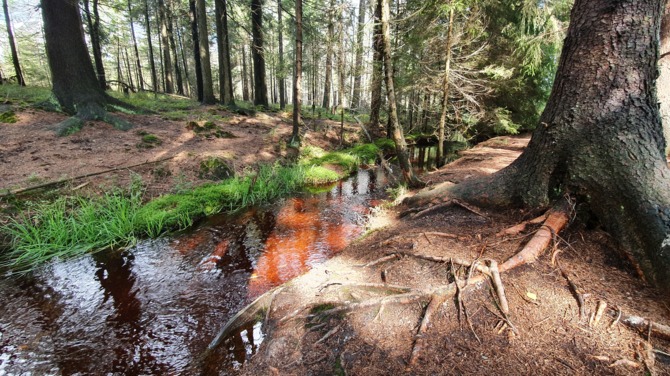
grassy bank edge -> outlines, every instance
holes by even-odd
[[[12,220],[0,229],[0,233],[10,238],[10,250],[2,258],[0,266],[22,273],[32,270],[55,258],[65,259],[113,248],[128,247],[145,237],[155,238],[167,232],[189,228],[200,218],[224,212],[233,212],[247,207],[269,203],[279,198],[293,194],[306,187],[338,181],[354,172],[362,164],[373,164],[380,150],[389,150],[389,140],[383,140],[375,144],[365,144],[341,151],[327,152],[315,147],[308,146],[302,149],[300,159],[296,164],[284,166],[278,164],[261,166],[242,175],[219,182],[200,186],[186,192],[163,195],[143,204],[141,183],[136,182],[127,190],[117,190],[95,198],[88,198],[76,196],[59,198],[51,202],[33,203],[27,213]]]

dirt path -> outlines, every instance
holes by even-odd
[[[496,259],[500,263],[517,252],[533,231],[509,238],[496,237],[497,232],[540,214],[517,211],[475,213],[458,206],[451,206],[415,219],[396,219],[399,208],[387,213],[385,226],[352,245],[336,257],[300,277],[276,295],[270,308],[267,336],[260,349],[243,371],[245,375],[392,375],[400,374],[435,375],[458,374],[670,374],[667,358],[657,354],[654,365],[653,348],[668,353],[670,343],[614,323],[614,318],[606,314],[598,325],[590,326],[589,319],[600,300],[626,313],[647,317],[656,322],[670,322],[670,308],[655,290],[644,285],[628,262],[621,258],[608,235],[599,228],[593,228],[586,216],[576,218],[557,245],[556,257],[568,277],[585,299],[583,317],[566,278],[551,261],[551,252],[542,256],[535,264],[521,267],[501,276],[510,308],[508,325],[503,321],[489,282],[464,289],[458,299],[450,298],[438,309],[422,338],[425,345],[412,366],[408,366],[419,325],[428,300],[353,308],[355,304],[404,293],[393,288],[378,288],[383,284],[407,287],[413,291],[423,291],[432,286],[446,285],[456,275],[464,281],[468,275],[464,267],[452,267],[450,263],[428,261],[406,255],[417,255],[468,260]],[[458,182],[472,175],[491,173],[511,162],[528,142],[526,138],[497,138],[463,153],[462,159],[426,177],[433,184],[448,180]],[[354,309],[323,317],[307,317],[310,313],[346,306]],[[406,254],[369,266],[363,266],[390,254]],[[447,233],[448,237],[438,236],[430,232]]]

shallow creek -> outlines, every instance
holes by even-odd
[[[384,196],[387,179],[380,169],[363,170],[319,193],[306,193],[264,208],[253,208],[238,214],[212,217],[189,232],[156,240],[144,241],[127,251],[106,252],[73,260],[53,263],[29,278],[0,278],[0,375],[27,374],[83,374],[163,375],[172,374],[228,374],[241,367],[249,356],[253,355],[264,338],[259,325],[250,325],[228,339],[202,369],[192,366],[223,324],[254,297],[306,271],[336,254],[364,231],[365,218]]]

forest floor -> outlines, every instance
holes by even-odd
[[[116,114],[134,125],[134,129],[124,132],[113,129],[111,125],[97,121],[88,122],[80,132],[64,137],[57,137],[52,127],[67,118],[65,114],[28,109],[16,112],[16,123],[0,124],[0,194],[70,178],[65,185],[67,192],[74,190],[81,192],[101,193],[116,187],[127,188],[134,176],[140,176],[146,189],[146,199],[210,182],[202,173],[201,164],[209,158],[220,158],[239,175],[246,169],[293,157],[285,145],[291,133],[291,114],[287,112],[262,113],[246,116],[229,112],[218,106],[204,106],[190,112],[176,121],[159,115],[132,115]],[[307,131],[304,143],[333,151],[339,146],[339,123],[325,119],[305,120],[308,126],[319,131]],[[358,141],[359,128],[346,124],[345,139],[347,143]],[[210,129],[196,128],[205,126],[208,121]]]
[[[606,313],[599,323],[589,325],[589,320],[601,300],[616,312],[644,317],[660,323],[670,323],[670,306],[658,291],[646,285],[629,262],[617,252],[613,239],[586,216],[578,215],[545,254],[534,264],[519,267],[502,275],[510,308],[504,320],[490,282],[469,285],[438,307],[425,331],[417,335],[428,300],[409,298],[392,286],[403,286],[411,294],[467,277],[467,267],[427,260],[424,256],[471,261],[493,259],[501,263],[520,249],[538,227],[516,236],[495,236],[500,231],[542,214],[537,212],[479,210],[458,205],[447,206],[416,217],[399,215],[408,208],[400,206],[387,209],[371,219],[369,235],[353,243],[337,256],[276,291],[267,318],[266,337],[259,350],[241,372],[248,375],[355,375],[496,373],[501,374],[670,374],[669,343],[653,335],[628,328]],[[228,160],[238,174],[248,167],[291,157],[284,143],[291,130],[289,113],[237,115],[212,105],[175,121],[156,115],[118,115],[136,125],[128,132],[117,131],[102,122],[91,122],[76,134],[58,138],[50,128],[66,116],[29,109],[16,112],[17,123],[0,125],[0,188],[3,192],[96,173],[103,174],[70,180],[60,190],[66,194],[74,192],[97,194],[115,187],[126,187],[136,174],[141,176],[150,197],[208,182],[199,176],[200,163],[210,156]],[[495,138],[463,152],[461,159],[423,177],[431,185],[446,181],[457,183],[469,177],[492,173],[512,162],[525,147],[528,137]],[[339,144],[339,124],[328,120],[308,121],[311,130],[306,133],[306,143],[334,150]],[[208,132],[194,132],[191,120],[202,126],[205,118],[216,126]],[[360,128],[347,125],[347,141],[354,142]],[[581,314],[571,283],[585,300]],[[347,311],[329,315],[322,314],[335,307],[346,307]],[[355,304],[359,302],[381,302],[380,297],[391,299],[383,304]],[[216,130],[229,137],[215,137]]]
[[[658,291],[646,285],[629,262],[620,254],[610,236],[585,216],[578,215],[544,255],[533,264],[522,266],[501,275],[509,306],[507,317],[503,318],[493,284],[487,280],[464,287],[465,280],[478,274],[447,260],[464,260],[466,265],[476,260],[494,259],[501,263],[519,251],[539,227],[535,225],[519,235],[499,237],[496,233],[542,214],[522,211],[484,211],[453,204],[417,217],[399,215],[408,208],[401,205],[387,210],[372,221],[370,234],[346,248],[342,253],[275,292],[266,319],[266,337],[259,350],[242,372],[247,375],[358,375],[563,374],[670,375],[669,357],[670,343],[644,330],[639,332],[621,324],[618,313],[641,316],[665,324],[670,323],[670,306]],[[423,177],[431,185],[445,181],[457,183],[469,177],[492,173],[513,161],[527,144],[528,137],[504,137],[493,139],[462,152],[459,160]],[[461,290],[437,307],[422,333],[418,332],[426,313],[431,289],[454,282],[454,275],[461,281]],[[600,301],[608,307],[599,321],[592,318]],[[584,301],[582,314],[571,283]],[[412,298],[414,292],[425,297],[420,299]],[[440,263],[425,258],[443,258]],[[439,303],[438,294],[431,297]]]

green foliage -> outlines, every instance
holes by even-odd
[[[496,108],[494,112],[494,118],[492,119],[493,125],[493,130],[496,135],[517,134],[519,129],[522,125],[514,123],[511,119],[510,113],[507,109],[501,108]]]
[[[43,102],[49,101],[51,97],[51,91],[49,88],[29,86],[23,87],[13,84],[4,84],[0,86],[0,97],[2,97],[6,103],[9,103],[21,106],[31,105]]]
[[[15,113],[11,110],[9,110],[4,112],[0,113],[0,123],[16,123],[18,120]]]
[[[384,152],[394,152],[395,150],[395,143],[392,139],[386,138],[380,138],[376,140],[375,140],[374,144],[380,149]]]
[[[124,96],[121,92],[111,92],[110,90],[109,94],[127,103],[136,107],[151,110],[162,113],[165,116],[187,115],[189,111],[199,107],[200,105],[197,101],[188,98],[171,96],[172,95],[161,94],[157,94],[146,92],[133,93],[128,96]]]

